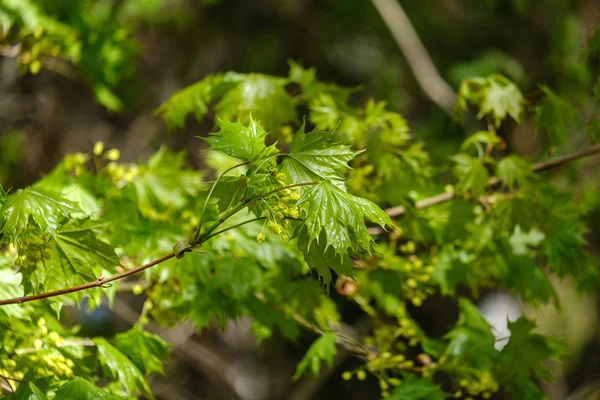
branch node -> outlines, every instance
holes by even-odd
[[[177,259],[181,259],[184,255],[186,251],[187,252],[191,251],[191,246],[189,241],[187,240],[182,240],[173,246],[173,252],[175,255]]]

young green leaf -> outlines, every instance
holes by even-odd
[[[46,395],[32,382],[24,382],[19,385],[17,391],[7,399],[11,400],[47,400]],[[81,398],[84,399],[84,397]]]
[[[535,123],[537,132],[545,132],[551,145],[559,145],[565,143],[568,137],[568,129],[577,122],[575,110],[571,104],[564,100],[547,87],[543,85],[541,88],[546,96],[543,102],[536,107],[536,112]]]
[[[336,347],[336,337],[334,333],[329,332],[324,334],[313,343],[303,358],[297,366],[296,372],[293,377],[294,381],[302,376],[309,369],[315,376],[319,373],[321,361],[325,361],[331,369],[332,368],[333,358],[337,352]]]
[[[81,377],[77,377],[61,386],[56,392],[54,400],[68,400],[72,399],[85,400],[117,400],[121,398],[111,394],[97,387]]]
[[[516,322],[508,322],[508,327],[511,333],[510,339],[500,353],[500,361],[510,373],[527,377],[531,376],[538,379],[545,380],[552,379],[552,374],[542,363],[549,359],[556,359],[561,355],[563,350],[558,340],[530,332],[536,327],[534,322],[525,317],[521,317]]]
[[[163,147],[150,158],[147,165],[140,166],[138,176],[132,183],[136,190],[138,206],[142,214],[150,218],[158,212],[167,208],[180,208],[187,204],[187,198],[197,194],[202,184],[201,173],[184,167],[184,154],[172,152]]]
[[[117,334],[114,338],[115,347],[133,361],[142,374],[163,373],[163,363],[169,360],[168,344],[158,336],[135,327],[125,332]]]
[[[498,177],[502,180],[502,184],[510,190],[514,190],[517,186],[521,186],[530,180],[533,176],[529,162],[523,157],[514,154],[503,158],[498,163],[496,171]]]
[[[209,103],[215,98],[221,96],[239,84],[245,77],[246,75],[230,72],[223,74],[218,74],[210,75],[201,81],[187,87],[176,93],[156,110],[155,114],[160,115],[166,123],[169,130],[184,126],[187,115],[193,113],[197,120],[201,122],[208,109]]]
[[[274,145],[267,147],[265,141],[267,134],[259,122],[251,117],[250,115],[248,125],[236,122],[221,121],[219,131],[204,139],[211,145],[211,150],[220,151],[230,156],[245,160],[252,162],[256,162],[278,153],[278,151]]]
[[[456,164],[453,170],[455,175],[459,180],[457,184],[458,188],[465,192],[470,191],[473,197],[476,198],[485,193],[489,178],[489,173],[485,165],[484,160],[463,154],[459,154],[452,157],[451,158]]]
[[[383,227],[393,226],[391,219],[376,205],[370,201],[347,193],[329,181],[322,181],[305,191],[297,204],[304,209],[304,224],[302,229],[309,236],[308,247],[314,241],[326,241],[322,244],[324,252],[331,246],[337,255],[342,258],[350,254],[358,253],[364,250],[369,251],[372,245],[373,240],[365,225],[365,218]]]
[[[288,79],[259,74],[247,74],[237,86],[225,94],[222,99],[215,107],[216,117],[222,120],[228,120],[237,121],[244,124],[251,122],[251,116],[262,124],[269,133],[277,133],[285,123],[297,120],[295,105],[293,101],[286,91],[284,86],[288,83]]]
[[[493,75],[488,78],[489,85],[483,98],[480,106],[480,110],[477,116],[481,118],[487,115],[491,115],[497,129],[501,123],[506,117],[508,113],[515,121],[520,122],[523,109],[524,98],[516,85],[503,76]]]
[[[497,129],[503,120],[509,115],[516,121],[520,122],[523,111],[524,98],[516,85],[504,76],[498,74],[494,74],[485,78],[477,77],[463,80],[459,89],[455,110],[458,118],[462,118],[469,104],[479,107],[478,118],[488,117],[493,123]]]
[[[28,224],[30,218],[44,231],[54,235],[58,227],[58,222],[61,217],[66,217],[78,210],[74,204],[66,199],[60,193],[34,186],[19,190],[7,197],[0,211],[0,233],[4,234],[14,240],[24,231]]]
[[[449,363],[456,366],[461,365],[468,365],[472,368],[477,369],[488,369],[493,366],[493,361],[497,356],[497,352],[494,347],[495,339],[491,327],[486,321],[477,309],[469,300],[463,298],[459,300],[460,314],[459,321],[451,331],[444,336],[450,340],[444,355],[449,358]]]
[[[290,152],[282,163],[281,171],[288,176],[291,182],[296,183],[323,180],[328,180],[338,187],[345,190],[345,186],[343,178],[341,174],[344,169],[348,168],[347,163],[359,153],[352,150],[349,146],[340,144],[332,143],[333,131],[326,132],[314,131],[306,133],[304,123],[294,136],[290,145]]]
[[[587,133],[590,140],[595,143],[600,143],[600,112],[598,112],[591,118],[587,125]],[[600,83],[600,78],[599,81]]]
[[[390,400],[402,400],[406,399],[417,400],[443,400],[447,398],[447,394],[443,392],[439,386],[433,382],[432,377],[423,378],[419,378],[411,374],[403,374],[401,383],[395,388],[387,399]]]
[[[99,337],[93,339],[98,351],[98,359],[100,363],[109,376],[113,378],[117,378],[131,396],[139,389],[147,398],[154,399],[149,387],[138,367],[129,358],[103,338]]]

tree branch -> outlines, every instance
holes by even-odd
[[[0,306],[3,306],[11,304],[18,304],[62,295],[76,292],[96,287],[109,287],[105,286],[110,282],[121,279],[140,272],[155,265],[159,264],[174,257],[174,253],[171,253],[136,268],[119,273],[109,277],[100,277],[93,281],[80,285],[72,287],[49,292],[3,300],[0,300]]]
[[[585,158],[600,153],[600,144],[598,144],[577,152],[531,165],[531,171],[537,173],[549,170],[575,160]],[[417,202],[415,206],[418,209],[422,209],[446,202],[456,197],[455,192],[449,192],[447,193],[442,193]],[[398,217],[405,214],[406,210],[404,206],[395,206],[384,210],[389,217]],[[491,177],[488,182],[488,185],[493,186],[500,183],[501,179],[497,177]],[[383,230],[375,227],[376,228],[369,228],[369,232],[373,234],[378,234],[383,232]]]
[[[454,91],[441,77],[438,72],[425,48],[420,40],[418,35],[400,4],[397,0],[372,0],[373,4],[388,27],[406,59],[418,83],[427,96],[449,115],[452,114],[454,105],[456,100],[456,95]]]

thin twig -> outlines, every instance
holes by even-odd
[[[372,0],[373,5],[375,6],[390,31],[405,57],[418,83],[427,96],[448,114],[452,115],[453,109],[456,99],[456,95],[453,89],[442,79],[425,48],[420,40],[418,35],[400,4],[397,0]]]
[[[284,190],[293,188],[298,187],[310,185],[315,185],[319,182],[305,182],[283,186],[276,188],[262,195],[255,197],[248,201],[243,203],[237,207],[228,212],[220,218],[214,225],[209,228],[203,233],[191,244],[193,245],[201,243],[205,241],[208,236],[214,236],[210,234],[219,226],[228,219],[243,209],[248,207],[253,204],[273,194],[280,192]]]
[[[0,300],[0,306],[3,306],[11,304],[18,304],[62,295],[76,292],[96,287],[106,287],[109,282],[115,281],[140,272],[155,265],[159,264],[175,256],[173,252],[136,268],[119,273],[109,277],[100,277],[93,281],[80,285],[72,287],[49,292],[3,300]]]
[[[600,145],[595,145],[588,148],[572,154],[552,159],[531,165],[531,171],[537,173],[545,171],[565,164],[571,161],[591,156],[600,153]],[[455,192],[445,192],[420,201],[416,202],[415,208],[422,209],[446,202],[456,197]],[[404,206],[395,206],[384,210],[389,217],[397,217],[405,214],[406,210]],[[488,182],[488,185],[493,186],[499,184],[502,180],[498,177],[491,177]],[[381,230],[377,228],[377,233],[381,233],[383,231]]]

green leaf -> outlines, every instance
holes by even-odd
[[[444,337],[451,340],[446,349],[445,356],[449,358],[449,364],[454,366],[467,365],[472,368],[477,369],[489,369],[493,364],[493,360],[497,357],[497,352],[494,347],[495,339],[491,327],[486,321],[474,305],[468,299],[462,298],[459,301],[460,314],[459,320],[453,329]]]
[[[587,133],[590,140],[595,143],[600,143],[600,112],[598,112],[591,118],[587,125]],[[600,83],[600,78],[599,81]]]
[[[54,235],[58,226],[58,222],[61,217],[66,217],[70,214],[78,211],[74,204],[67,200],[59,193],[34,186],[19,190],[7,197],[0,211],[0,232],[7,235],[14,240],[24,231],[27,226],[30,217],[43,231],[48,232]]]
[[[115,347],[133,361],[142,374],[163,373],[163,363],[169,360],[168,344],[158,336],[135,327],[125,332],[117,334],[114,338]]]
[[[184,167],[184,154],[172,152],[163,147],[150,158],[146,166],[140,166],[139,175],[133,182],[137,195],[137,203],[142,214],[151,219],[156,212],[169,208],[181,208],[186,205],[191,197],[196,195],[202,185],[201,173]]]
[[[252,289],[256,288],[259,284],[261,280],[261,275],[260,268],[256,261],[248,257],[242,258],[234,258],[219,266],[215,272],[215,277],[210,281],[214,288],[220,288],[225,289],[230,296],[234,299],[240,299],[249,295]]]
[[[475,145],[475,146],[479,143],[490,144],[494,145],[500,143],[500,138],[495,134],[488,131],[478,131],[471,135],[465,140],[461,146],[461,151],[467,150],[471,145]]]
[[[305,131],[305,125],[303,124],[294,136],[290,144],[290,149],[289,153],[282,163],[281,171],[289,177],[292,182],[297,183],[324,180],[328,180],[340,188],[345,190],[344,180],[341,173],[344,169],[348,168],[347,163],[359,153],[352,150],[350,146],[340,144],[332,143],[333,131],[328,132],[314,131],[307,133]]]
[[[527,377],[531,376],[538,379],[545,380],[551,379],[552,375],[543,362],[549,359],[557,359],[562,353],[562,347],[558,340],[530,332],[536,327],[534,322],[525,317],[521,317],[516,322],[508,322],[508,327],[511,333],[510,339],[500,353],[500,360],[510,373]]]
[[[226,211],[224,210],[232,201],[237,191],[237,196],[236,200],[239,200],[243,195],[246,188],[247,177],[243,175],[235,177],[231,176],[225,176],[220,179],[213,192],[213,197],[219,200],[217,202],[220,212]],[[232,204],[236,204],[235,200]],[[254,174],[250,176],[256,175]]]
[[[524,98],[516,85],[504,76],[498,74],[494,74],[484,78],[479,77],[464,79],[459,89],[455,110],[458,118],[462,118],[469,104],[479,107],[478,118],[487,117],[498,128],[503,120],[509,115],[516,121],[520,122],[523,111]]]
[[[441,293],[445,295],[454,295],[456,292],[456,286],[460,283],[464,283],[473,286],[479,283],[472,274],[476,271],[472,267],[475,256],[464,251],[457,251],[445,248],[441,251],[434,269],[432,273],[432,278],[435,283],[440,286]]]
[[[479,112],[477,117],[482,118],[487,115],[491,116],[497,129],[503,120],[509,115],[517,122],[521,122],[521,116],[523,109],[524,98],[517,86],[506,78],[500,76],[494,75],[488,79],[489,85],[481,103]]]
[[[144,396],[154,399],[149,387],[138,367],[129,358],[116,348],[111,345],[106,339],[98,337],[93,339],[98,349],[98,359],[104,369],[111,378],[116,378],[123,386],[127,391],[129,395],[134,395],[136,390],[140,390]]]
[[[496,171],[498,177],[502,180],[502,184],[510,190],[512,191],[515,187],[524,185],[533,176],[529,162],[523,157],[514,154],[503,158],[498,163]]]
[[[543,256],[547,257],[548,262],[556,274],[561,277],[568,275],[574,275],[575,277],[582,278],[590,274],[594,268],[595,269],[593,260],[590,254],[585,249],[587,242],[584,235],[587,231],[586,226],[577,220],[571,221],[556,221],[545,228],[546,238],[542,243],[540,251]]]
[[[309,370],[316,376],[319,373],[321,361],[326,361],[330,369],[332,368],[333,362],[333,358],[337,352],[336,347],[336,337],[334,333],[329,332],[324,334],[313,343],[303,358],[297,366],[296,372],[293,377],[294,381],[302,376],[305,372]]]
[[[325,249],[327,242],[324,231],[320,236],[318,241],[311,243],[311,239],[308,235],[304,234],[299,235],[297,244],[298,248],[304,255],[305,260],[310,267],[315,268],[320,279],[322,279],[324,285],[328,285],[332,279],[331,269],[339,276],[352,276],[354,273],[352,268],[353,264],[352,260],[347,256],[339,257],[332,246],[329,246]]]
[[[500,278],[511,291],[519,296],[526,302],[533,305],[553,303],[557,305],[558,299],[556,293],[546,274],[534,261],[532,251],[526,248],[528,244],[532,246],[537,246],[543,238],[543,234],[539,231],[535,229],[526,235],[521,234],[520,226],[517,226],[514,233],[509,240],[497,238],[494,249],[494,263],[499,272]]]
[[[187,115],[193,113],[198,121],[202,121],[203,117],[208,111],[209,104],[213,99],[222,95],[240,83],[246,75],[230,72],[225,74],[220,74],[210,75],[201,81],[187,87],[176,93],[156,110],[155,114],[160,115],[166,123],[169,130],[184,126]]]
[[[8,299],[23,296],[23,291],[20,286],[22,277],[11,268],[0,268],[0,282],[3,282],[0,286],[0,299]],[[5,305],[0,310],[0,326],[9,324],[11,319],[22,319],[26,317],[27,313],[26,308],[20,305]],[[0,260],[3,258],[0,255]],[[12,262],[9,264],[12,266]]]
[[[304,222],[303,229],[309,235],[308,247],[314,241],[319,241],[324,252],[331,246],[337,255],[341,258],[351,253],[358,253],[364,251],[370,251],[373,241],[364,222],[366,218],[382,227],[393,226],[391,219],[376,205],[369,200],[346,193],[329,181],[322,181],[304,192],[297,204],[303,208],[304,214]]]
[[[220,131],[204,139],[211,145],[211,150],[220,151],[230,156],[253,162],[269,157],[278,153],[278,150],[273,146],[265,146],[266,133],[261,124],[250,116],[249,121],[247,125],[237,122],[220,121]]]
[[[53,400],[69,400],[73,399],[84,400],[117,400],[121,398],[111,394],[97,387],[81,377],[77,377],[63,385],[56,391],[56,394]]]
[[[23,281],[26,293],[30,293],[41,290],[46,291],[58,290],[70,286],[74,286],[92,281],[98,278],[97,272],[104,270],[114,271],[116,266],[121,264],[112,247],[98,238],[97,231],[105,226],[90,220],[81,220],[73,219],[59,229],[51,240],[50,258],[42,261],[41,265],[34,270],[22,269]]]
[[[278,329],[286,339],[291,340],[297,339],[301,332],[298,323],[292,318],[282,312],[278,312],[254,297],[250,297],[246,306],[252,315],[252,329],[256,336],[259,342],[271,337],[275,329]]]
[[[465,192],[470,191],[473,197],[476,198],[484,194],[488,184],[489,176],[484,160],[463,154],[459,154],[450,158],[457,164],[453,169],[454,174],[459,180],[456,187]]]
[[[8,397],[8,399],[13,400],[46,400],[47,398],[45,394],[32,382],[25,382],[20,384],[17,390],[13,395]]]
[[[251,116],[262,124],[269,133],[278,133],[284,123],[295,121],[297,117],[294,102],[284,89],[289,80],[261,74],[248,74],[237,86],[225,94],[222,99],[215,107],[217,118],[245,123],[249,123]]]
[[[439,386],[433,382],[432,377],[423,378],[417,377],[411,374],[403,374],[402,381],[387,398],[389,400],[403,400],[407,399],[416,400],[443,400],[447,398],[447,394],[443,392]]]
[[[540,86],[546,96],[543,102],[536,107],[536,112],[535,123],[537,132],[545,132],[551,145],[559,145],[565,143],[568,137],[568,129],[577,122],[576,112],[572,105],[565,101],[546,86]]]

